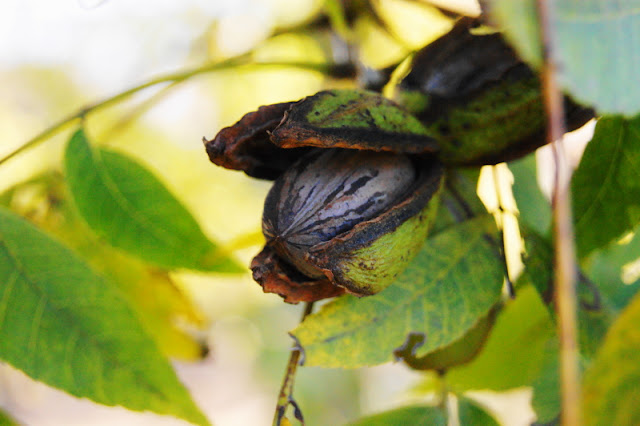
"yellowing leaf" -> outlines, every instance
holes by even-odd
[[[349,296],[340,298],[305,320],[293,333],[305,351],[305,364],[310,365],[350,368],[381,363],[391,360],[393,350],[401,346],[409,334],[423,333],[426,338],[417,357],[445,346],[458,339],[484,316],[500,297],[503,280],[503,269],[497,258],[495,248],[485,237],[493,232],[492,219],[486,215],[448,228],[428,240],[413,262],[395,283],[377,295],[360,299]]]

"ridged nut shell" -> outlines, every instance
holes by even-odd
[[[358,283],[359,279],[353,280],[342,269],[348,259],[351,270],[355,261],[368,271],[372,270],[372,259],[362,252],[382,237],[387,238],[413,216],[417,215],[426,220],[423,209],[438,189],[441,170],[438,164],[431,171],[428,188],[424,189],[425,173],[418,168],[412,159],[404,155],[366,151],[331,149],[318,152],[303,158],[278,179],[267,196],[263,218],[263,229],[268,245],[285,261],[292,265],[300,272],[312,278],[329,279],[335,284],[357,294],[369,294],[379,291],[382,287],[373,282]],[[409,254],[401,247],[394,251],[405,264],[415,254],[412,248]],[[352,259],[344,249],[359,253],[363,258],[359,260]],[[384,287],[391,281],[383,271],[379,271],[385,279]],[[398,206],[408,207],[406,211],[398,211]],[[418,236],[418,246],[423,243]],[[344,239],[350,235],[350,242]],[[358,270],[353,275],[361,275]],[[412,201],[419,194],[417,201]]]

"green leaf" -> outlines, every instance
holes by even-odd
[[[459,397],[458,402],[459,425],[488,426],[499,426],[499,424],[495,418],[482,406],[469,398]]]
[[[543,348],[553,335],[554,325],[546,308],[533,287],[527,286],[517,291],[515,300],[508,302],[498,317],[496,323],[482,352],[470,363],[450,370],[447,375],[447,384],[458,391],[489,389],[499,391],[530,385],[540,369],[544,354]]]
[[[421,357],[416,357],[415,354],[416,349],[423,345],[425,338],[423,334],[412,334],[401,348],[395,349],[394,354],[398,361],[402,360],[410,368],[416,370],[433,370],[442,372],[448,370],[453,367],[467,363],[476,357],[483,347],[493,326],[497,310],[497,307],[490,310],[489,314],[485,317],[480,318],[476,324],[465,333],[462,337],[446,346],[435,350]]]
[[[640,112],[640,90],[636,82],[639,57],[640,23],[640,0],[615,1],[605,0],[559,0],[550,3],[554,19],[551,23],[555,36],[552,41],[561,65],[558,69],[561,84],[576,100],[595,107],[600,113],[634,115]],[[493,17],[504,29],[508,38],[515,46],[522,57],[536,66],[542,63],[538,18],[535,0],[518,1],[504,0],[493,0]]]
[[[542,63],[542,50],[541,37],[539,27],[537,20],[537,9],[535,1],[493,0],[491,6],[490,10],[492,17],[496,22],[500,23],[506,39],[512,44],[517,47],[522,58],[536,68],[540,67]]]
[[[557,342],[554,338],[548,342],[544,352],[544,358],[540,372],[537,378],[532,382],[533,394],[531,403],[537,418],[536,421],[540,424],[547,424],[558,418],[561,408],[560,396],[559,369],[559,356]]]
[[[165,354],[169,357],[184,360],[200,359],[203,353],[202,342],[198,341],[192,334],[185,331],[185,327],[192,329],[202,325],[202,315],[190,299],[176,284],[170,274],[109,245],[87,230],[86,226],[71,202],[64,178],[60,172],[54,170],[14,186],[0,196],[0,203],[19,215],[29,217],[32,223],[78,253],[82,253],[83,259],[97,272],[116,284],[133,307],[149,333],[154,337]],[[37,215],[30,214],[35,210],[39,211]]]
[[[217,248],[203,233],[198,224],[188,211],[165,187],[155,176],[129,157],[115,152],[92,147],[81,129],[69,141],[65,154],[65,166],[68,185],[79,212],[94,231],[110,244],[153,264],[169,269],[182,268],[221,272],[240,272],[245,271]]]
[[[1,410],[0,411],[0,426],[17,426],[20,424],[16,421],[5,412]]]
[[[360,419],[348,424],[351,426],[377,426],[400,425],[422,425],[447,426],[447,420],[441,409],[437,407],[416,405],[396,409]]]
[[[416,258],[395,283],[377,295],[361,299],[351,296],[342,297],[327,305],[319,312],[308,318],[292,333],[304,349],[306,365],[351,368],[382,363],[391,360],[393,350],[401,346],[410,334],[425,334],[426,340],[417,357],[445,346],[458,339],[484,316],[500,297],[503,280],[503,269],[494,246],[485,238],[495,231],[491,217],[486,215],[448,228],[428,240]]]
[[[596,107],[600,113],[617,113],[629,116],[640,112],[640,90],[637,84],[637,71],[640,58],[640,0],[615,1],[605,0],[563,0],[550,3],[555,5],[555,18],[554,25],[557,38],[557,54],[561,61],[559,76],[562,84],[577,100]]]
[[[106,405],[121,405],[135,411],[149,410],[162,414],[174,415],[201,425],[207,425],[208,421],[198,409],[153,340],[142,327],[135,313],[112,284],[98,276],[74,253],[20,218],[0,207],[0,359],[21,370],[33,378],[79,397],[85,397]]]
[[[523,260],[525,267],[521,275],[515,283],[516,288],[528,284],[533,285],[546,303],[550,302],[553,296],[553,290],[552,286],[553,278],[553,249],[550,241],[521,222],[521,234],[524,243],[525,253]]]
[[[608,287],[610,283],[598,281],[595,282],[579,270],[577,285],[580,350],[583,357],[589,359],[598,347],[614,315],[614,310],[605,294],[601,292],[601,287]],[[520,229],[524,238],[527,255],[524,260],[525,266],[523,273],[516,283],[517,288],[531,283],[537,290],[541,297],[547,305],[549,311],[555,318],[555,311],[551,302],[553,298],[553,249],[550,241],[525,226]]]
[[[333,30],[342,37],[345,41],[349,41],[351,38],[351,31],[346,17],[343,3],[337,0],[325,0],[324,8],[331,24]]]
[[[444,184],[443,189],[440,194],[440,199],[439,208],[434,225],[433,225],[429,235],[434,236],[450,226],[454,226],[462,221],[487,214],[487,210],[477,194],[477,188],[480,168],[468,168],[464,169],[448,168],[445,172]]]
[[[604,249],[596,251],[590,258],[586,268],[587,274],[598,286],[604,297],[608,300],[615,311],[623,310],[640,288],[640,233],[636,233],[620,243],[610,245]]]
[[[640,385],[640,330],[638,326],[640,322],[640,295],[635,297],[630,304],[617,319],[608,332],[603,344],[594,361],[585,373],[583,391],[583,417],[586,425],[614,425],[619,426],[640,424]]]
[[[539,234],[544,235],[548,232],[551,221],[551,208],[550,203],[543,195],[537,182],[536,159],[534,155],[529,155],[520,160],[509,163],[509,168],[514,175],[513,193],[518,208],[520,220],[524,222],[532,228]]]
[[[596,249],[604,247],[635,228],[640,221],[640,117],[629,121],[619,117],[606,117],[599,120],[592,140],[587,146],[580,164],[573,177],[572,188],[578,254],[582,259]]]

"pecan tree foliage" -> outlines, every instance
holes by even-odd
[[[149,87],[172,82],[160,95],[199,75],[237,67],[288,66],[324,72],[327,89],[302,99],[261,107],[206,142],[208,155],[217,164],[275,182],[264,203],[265,246],[251,264],[253,275],[265,291],[279,294],[289,303],[306,302],[331,299],[291,332],[296,345],[277,404],[276,422],[284,420],[289,404],[302,419],[301,407],[292,399],[293,379],[297,364],[348,369],[397,361],[424,373],[420,391],[441,396],[439,405],[416,404],[363,419],[356,424],[447,424],[447,393],[456,397],[459,424],[496,424],[488,410],[464,396],[468,390],[533,387],[533,406],[539,423],[555,423],[560,416],[557,337],[555,331],[553,253],[549,204],[536,185],[534,150],[544,142],[545,117],[538,73],[541,55],[535,2],[497,0],[481,2],[492,8],[493,28],[448,12],[452,30],[415,52],[405,61],[377,71],[358,63],[357,44],[347,45],[347,56],[327,52],[327,63],[255,63],[250,54],[159,77],[78,110],[0,159],[1,165],[66,128],[76,127],[65,148],[62,167],[16,185],[0,195],[0,360],[49,385],[102,404],[172,415],[204,426],[209,423],[176,376],[167,358],[200,359],[207,350],[176,324],[202,322],[199,313],[175,284],[173,271],[191,270],[203,273],[246,274],[231,252],[210,239],[189,211],[138,157],[99,145],[90,138],[96,114]],[[583,417],[592,424],[638,424],[637,386],[640,346],[637,330],[637,298],[640,208],[640,156],[639,87],[636,83],[638,4],[629,2],[555,0],[556,49],[564,67],[557,71],[570,96],[563,99],[567,128],[577,128],[598,111],[598,124],[571,182],[578,263],[579,347],[584,376]],[[325,41],[348,35],[363,17],[395,37],[373,1],[327,1],[317,18],[297,29]],[[507,287],[503,246],[509,246],[509,227],[517,222],[524,244],[524,271]],[[488,212],[475,193],[480,178],[494,177],[497,198]],[[161,143],[145,134],[130,137],[155,153]],[[509,181],[504,161],[514,176],[513,191],[518,210],[504,197]],[[281,330],[281,323],[264,326]]]

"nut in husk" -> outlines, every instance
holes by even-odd
[[[335,296],[345,291],[359,295],[375,294],[389,285],[421,247],[435,212],[443,166],[468,166],[499,163],[524,155],[545,143],[545,121],[539,77],[515,54],[498,33],[476,32],[477,20],[460,19],[450,32],[426,47],[415,56],[411,70],[398,86],[396,100],[400,105],[376,93],[362,90],[339,90],[323,91],[299,101],[265,106],[244,116],[238,123],[220,131],[213,141],[204,141],[211,161],[221,166],[244,171],[251,176],[276,181],[266,200],[263,222],[267,245],[251,264],[254,276],[266,292],[281,294],[287,302],[310,301]],[[592,117],[593,111],[576,105],[567,98],[565,102],[568,128],[575,129]]]
[[[248,114],[232,127],[221,130],[214,140],[205,142],[211,161],[228,168],[243,170],[251,176],[276,180],[266,199],[262,227],[268,243],[251,264],[254,279],[262,285],[264,291],[280,294],[288,302],[311,301],[336,296],[346,291],[358,295],[374,294],[388,286],[407,265],[420,248],[435,214],[443,168],[434,156],[437,146],[421,123],[393,102],[375,93],[355,90],[322,91],[297,103],[270,105]]]
[[[466,18],[460,20],[451,31],[425,47],[415,55],[411,66],[411,70],[396,88],[395,100],[417,116],[437,141],[440,149],[439,158],[445,165],[462,166],[495,164],[516,159],[529,153],[546,143],[546,123],[540,79],[537,73],[521,60],[498,32],[478,31],[479,21]],[[579,128],[594,116],[594,110],[577,105],[568,97],[564,97],[565,120],[569,131]]]
[[[266,250],[274,252],[282,260],[307,277],[322,281],[327,280],[333,285],[344,288],[349,292],[358,295],[374,294],[389,285],[415,255],[424,241],[436,210],[438,190],[443,169],[435,162],[417,164],[404,154],[337,149],[319,151],[301,159],[278,179],[267,196],[263,218],[263,231],[267,239]],[[261,265],[253,265],[254,272]]]

